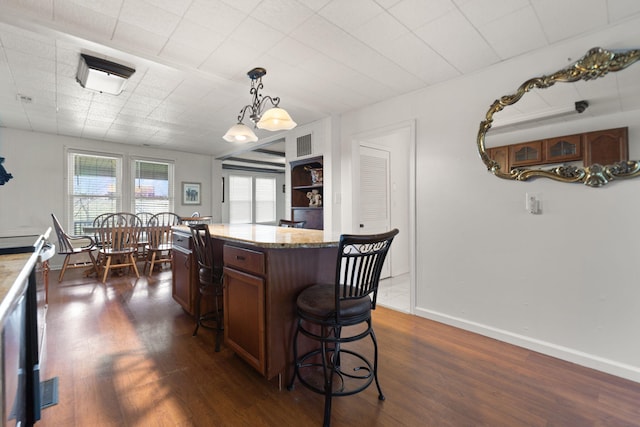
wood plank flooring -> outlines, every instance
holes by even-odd
[[[169,270],[157,273],[152,278],[112,277],[104,285],[93,279],[82,278],[80,272],[68,272],[63,283],[59,285],[52,273],[47,318],[43,379],[59,377],[59,403],[42,411],[41,426],[321,426],[324,399],[298,384],[293,391],[279,390],[276,381],[268,382],[224,346],[220,353],[214,353],[215,331],[201,329],[197,337],[191,337],[194,323],[171,298],[171,274]],[[510,426],[640,426],[640,384],[621,379],[421,318],[379,307],[374,314],[374,324],[380,347],[380,381],[386,396],[385,402],[378,401],[374,384],[358,395],[333,399],[332,426]]]

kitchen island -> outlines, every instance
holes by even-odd
[[[339,237],[323,231],[248,224],[210,224],[209,230],[214,242],[214,256],[217,262],[224,266],[224,310],[225,344],[268,379],[276,377],[289,379],[292,372],[293,354],[293,337],[296,319],[295,300],[300,291],[311,284],[321,282],[331,283],[334,279]],[[173,294],[175,299],[190,314],[194,313],[195,296],[198,291],[197,261],[191,254],[190,231],[187,226],[175,226],[174,231]]]

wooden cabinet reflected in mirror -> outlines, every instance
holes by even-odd
[[[569,135],[488,148],[486,153],[500,166],[500,170],[509,171],[527,166],[528,167],[572,164],[577,167],[588,167],[594,164],[607,165],[628,160],[628,127],[593,131],[580,134]]]
[[[634,73],[640,73],[640,67],[633,67],[634,72],[627,72],[630,78],[621,79],[615,73],[626,69],[640,59],[640,50],[610,51],[595,47],[573,64],[556,72],[527,80],[513,94],[502,96],[493,102],[480,125],[476,141],[479,154],[488,171],[503,179],[524,181],[534,177],[544,177],[563,182],[577,182],[593,187],[599,187],[613,180],[640,176],[640,162],[629,159],[629,152],[640,152],[640,148],[635,151],[630,150],[629,144],[634,142],[626,125],[603,130],[593,128],[592,118],[597,114],[601,117],[616,113],[615,109],[627,115],[640,111],[639,105],[640,91],[632,96],[636,87]],[[588,92],[593,99],[567,100],[564,104],[571,105],[571,109],[563,111],[563,107],[552,104],[568,92],[578,96]],[[570,90],[548,91],[558,83],[576,83]],[[531,106],[547,105],[547,111],[521,113]],[[556,131],[569,121],[573,121],[573,127],[565,134]],[[640,131],[636,131],[635,143],[640,145]],[[638,120],[629,119],[629,126],[634,125]],[[507,108],[521,101],[517,108]],[[500,115],[507,119],[501,124]],[[588,106],[590,112],[583,114]],[[627,87],[623,82],[629,82]]]

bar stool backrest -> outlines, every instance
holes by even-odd
[[[378,286],[383,265],[393,239],[398,233],[397,228],[388,232],[372,235],[342,235],[340,239],[336,272],[335,285],[336,322],[340,324],[340,304],[346,301],[370,297],[372,310],[376,308]]]

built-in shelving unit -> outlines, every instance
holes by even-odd
[[[323,156],[320,156],[291,162],[291,219],[295,221],[306,221],[305,228],[316,229],[323,229],[323,206],[310,206],[310,201],[306,194],[315,190],[323,197],[323,181],[313,183],[310,169],[323,169]]]

